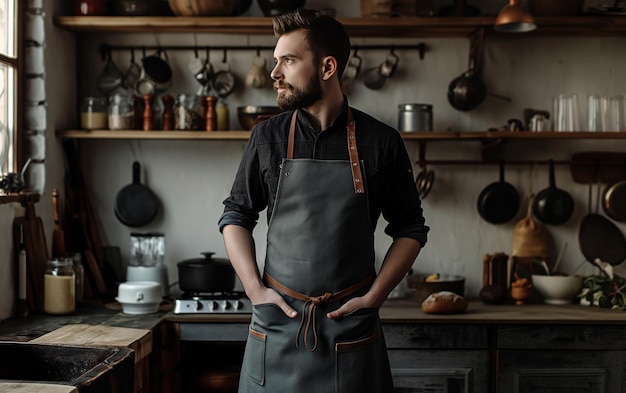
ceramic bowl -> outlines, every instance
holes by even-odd
[[[158,282],[148,281],[136,281],[134,282],[125,282],[120,284],[118,288],[118,295],[116,299],[122,306],[124,314],[148,314],[158,311],[162,298],[161,286]]]
[[[282,112],[279,107],[275,106],[242,106],[237,108],[237,114],[240,125],[246,130],[251,130],[255,124],[256,124],[277,114]]]
[[[531,276],[533,285],[537,291],[544,299],[545,303],[557,305],[569,304],[575,301],[577,295],[580,291],[582,287],[582,277],[578,276],[570,276],[554,275],[550,276],[544,275],[533,275]]]

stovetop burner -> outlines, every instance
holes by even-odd
[[[243,292],[232,292],[204,293],[197,293],[185,292],[175,300],[173,314],[222,314],[226,313],[235,314],[248,314],[252,312],[252,306],[250,301]]]

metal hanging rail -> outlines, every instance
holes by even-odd
[[[109,51],[137,50],[156,51],[160,50],[171,51],[196,51],[201,49],[205,49],[227,51],[250,51],[273,50],[275,46],[253,45],[184,45],[179,46],[161,45],[117,45],[101,44],[100,49],[103,56]],[[367,50],[415,50],[419,51],[420,59],[423,59],[424,55],[428,48],[425,43],[417,43],[419,44],[393,45],[352,45],[351,48],[354,51]]]

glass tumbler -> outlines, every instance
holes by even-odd
[[[555,116],[553,125],[554,131],[561,132],[580,131],[579,122],[579,110],[577,96],[576,94],[558,94],[554,100],[554,110]]]
[[[626,131],[626,97],[622,95],[611,96],[609,102],[609,131]]]
[[[602,131],[609,131],[610,126],[609,125],[609,97],[605,95],[589,95],[587,99],[587,114],[588,118],[587,131],[593,132]]]

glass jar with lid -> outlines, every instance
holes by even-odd
[[[75,272],[73,266],[73,260],[70,258],[54,258],[48,260],[44,276],[44,312],[55,315],[72,314],[75,310]]]
[[[91,96],[89,97],[85,97],[81,109],[81,128],[86,130],[107,129],[107,103],[105,98]]]
[[[134,128],[134,121],[135,117],[134,108],[134,103],[132,97],[127,95],[116,94],[109,97],[108,116],[108,127],[112,130],[130,130]]]
[[[176,98],[174,106],[174,125],[176,130],[202,130],[202,110],[200,97],[196,95],[180,94]]]

